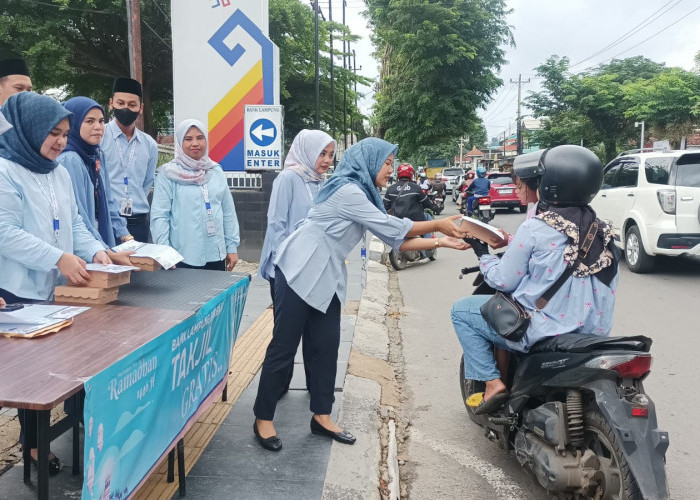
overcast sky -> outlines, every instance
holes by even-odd
[[[517,105],[517,86],[509,83],[521,74],[524,80],[530,79],[530,83],[523,85],[523,98],[530,91],[538,89],[534,68],[554,54],[569,57],[572,64],[584,61],[571,69],[579,71],[614,58],[624,58],[642,55],[657,62],[690,70],[694,68],[694,57],[700,50],[700,0],[506,0],[513,12],[507,17],[515,37],[516,47],[508,47],[506,53],[507,62],[499,73],[504,82],[486,109],[479,112],[484,120],[490,138],[508,130],[509,125],[514,128]],[[362,66],[361,74],[376,80],[378,73],[378,64],[371,56],[373,50],[369,37],[370,33],[363,15],[363,0],[347,0],[346,20],[353,33],[364,37],[355,45],[358,67]],[[342,0],[332,0],[334,19],[341,21]],[[364,112],[370,112],[372,104],[371,89],[366,89],[368,96],[360,105]],[[328,14],[328,0],[319,0],[324,12]],[[592,57],[588,58],[615,42],[613,46]]]

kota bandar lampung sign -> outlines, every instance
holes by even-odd
[[[171,0],[172,23],[175,123],[193,117],[208,125],[209,131],[209,156],[227,171],[245,170],[245,109],[246,105],[279,105],[279,50],[268,36],[268,0]],[[269,134],[269,128],[262,128],[261,134]]]
[[[282,168],[283,129],[282,124],[282,106],[256,106],[248,105],[245,109],[244,127],[246,132],[244,143],[245,147],[245,170],[278,170]]]

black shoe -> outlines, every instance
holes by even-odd
[[[508,392],[504,392],[493,395],[490,399],[481,402],[474,410],[474,415],[480,415],[491,414],[500,409],[505,403],[510,396]]]
[[[334,432],[329,430],[324,427],[312,416],[310,424],[310,428],[312,433],[318,435],[328,436],[341,443],[351,445],[355,443],[356,439],[351,433],[344,430],[338,432]]]
[[[276,452],[282,450],[282,443],[278,436],[276,435],[266,438],[262,438],[259,433],[257,425],[257,421],[254,421],[254,433],[259,444],[264,448],[268,450]]]
[[[58,457],[51,453],[50,452],[49,457],[48,468],[49,476],[54,476],[60,473],[63,467]],[[38,460],[37,460],[30,456],[31,461],[38,470]]]

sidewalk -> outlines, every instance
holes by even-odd
[[[380,320],[385,314],[381,301],[362,293],[359,245],[348,260],[348,297],[341,321],[341,340],[333,417],[357,436],[358,442],[353,446],[340,445],[327,438],[311,435],[309,428],[309,397],[305,385],[301,354],[297,354],[294,376],[290,390],[280,401],[274,422],[285,447],[280,453],[272,453],[262,449],[255,440],[252,427],[254,419],[252,408],[257,390],[258,372],[271,337],[273,321],[267,281],[255,277],[251,284],[229,372],[228,401],[216,403],[202,416],[185,437],[185,456],[187,497],[209,499],[262,499],[284,497],[288,499],[355,498],[379,498],[378,468],[381,459],[379,406],[381,391],[378,382],[346,374],[358,325],[362,329],[360,342],[369,352],[386,350],[388,339],[380,330],[357,320],[358,309]],[[62,473],[51,479],[51,498],[79,498],[82,478],[71,474],[70,462],[71,450],[70,432],[52,443],[52,448],[66,465]],[[178,498],[178,482],[167,483],[165,459],[136,495],[138,499],[161,499]],[[22,481],[22,468],[20,464],[0,476],[0,498],[36,499],[35,470],[32,477],[34,484],[28,488]],[[378,283],[370,278],[378,273],[386,276],[386,269],[371,261],[367,286],[386,294],[386,277]],[[370,249],[370,257],[377,257]]]

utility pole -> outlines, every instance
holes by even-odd
[[[320,129],[320,87],[319,64],[319,11],[318,0],[314,0],[315,35],[315,102],[316,106],[315,125],[315,129]]]
[[[334,80],[334,65],[333,42],[333,28],[334,27],[330,26],[330,62],[331,96],[331,105],[332,109],[331,116],[331,135],[335,140],[335,131],[336,127],[335,116],[335,103]],[[329,12],[329,22],[332,23],[332,0],[328,0]]]
[[[459,165],[463,170],[463,147],[465,140],[464,136],[463,138],[462,136],[459,141],[460,154],[459,159]]]
[[[141,17],[141,13],[140,0],[126,0],[128,38],[130,71],[131,78],[138,81],[143,85],[142,68]],[[143,114],[136,121],[136,127],[143,130],[144,126]]]
[[[349,50],[349,42],[346,42],[344,35],[343,40],[343,67],[344,71],[343,88],[343,125],[344,147],[344,152],[347,148],[347,83],[348,85],[347,76],[348,76],[347,69],[347,53]],[[343,24],[347,27],[346,22],[346,9],[347,1],[343,0],[342,19]]]
[[[356,78],[357,69],[356,60],[356,53],[354,49],[352,50],[353,64],[353,71]],[[355,109],[357,109],[357,80],[355,77],[354,82],[355,104]],[[354,137],[351,129],[351,141],[354,145]],[[352,121],[351,119],[351,123],[352,125]]]
[[[529,78],[525,81],[522,80],[522,75],[520,74],[517,82],[516,82],[511,79],[509,83],[517,83],[518,86],[517,105],[517,112],[516,141],[517,145],[516,149],[518,155],[522,154],[523,148],[521,116],[521,90],[522,84],[527,83],[531,83]]]
[[[641,125],[640,150],[642,150],[643,152],[644,146],[645,126],[645,121],[640,121],[642,122],[635,122],[635,128],[636,128]]]

